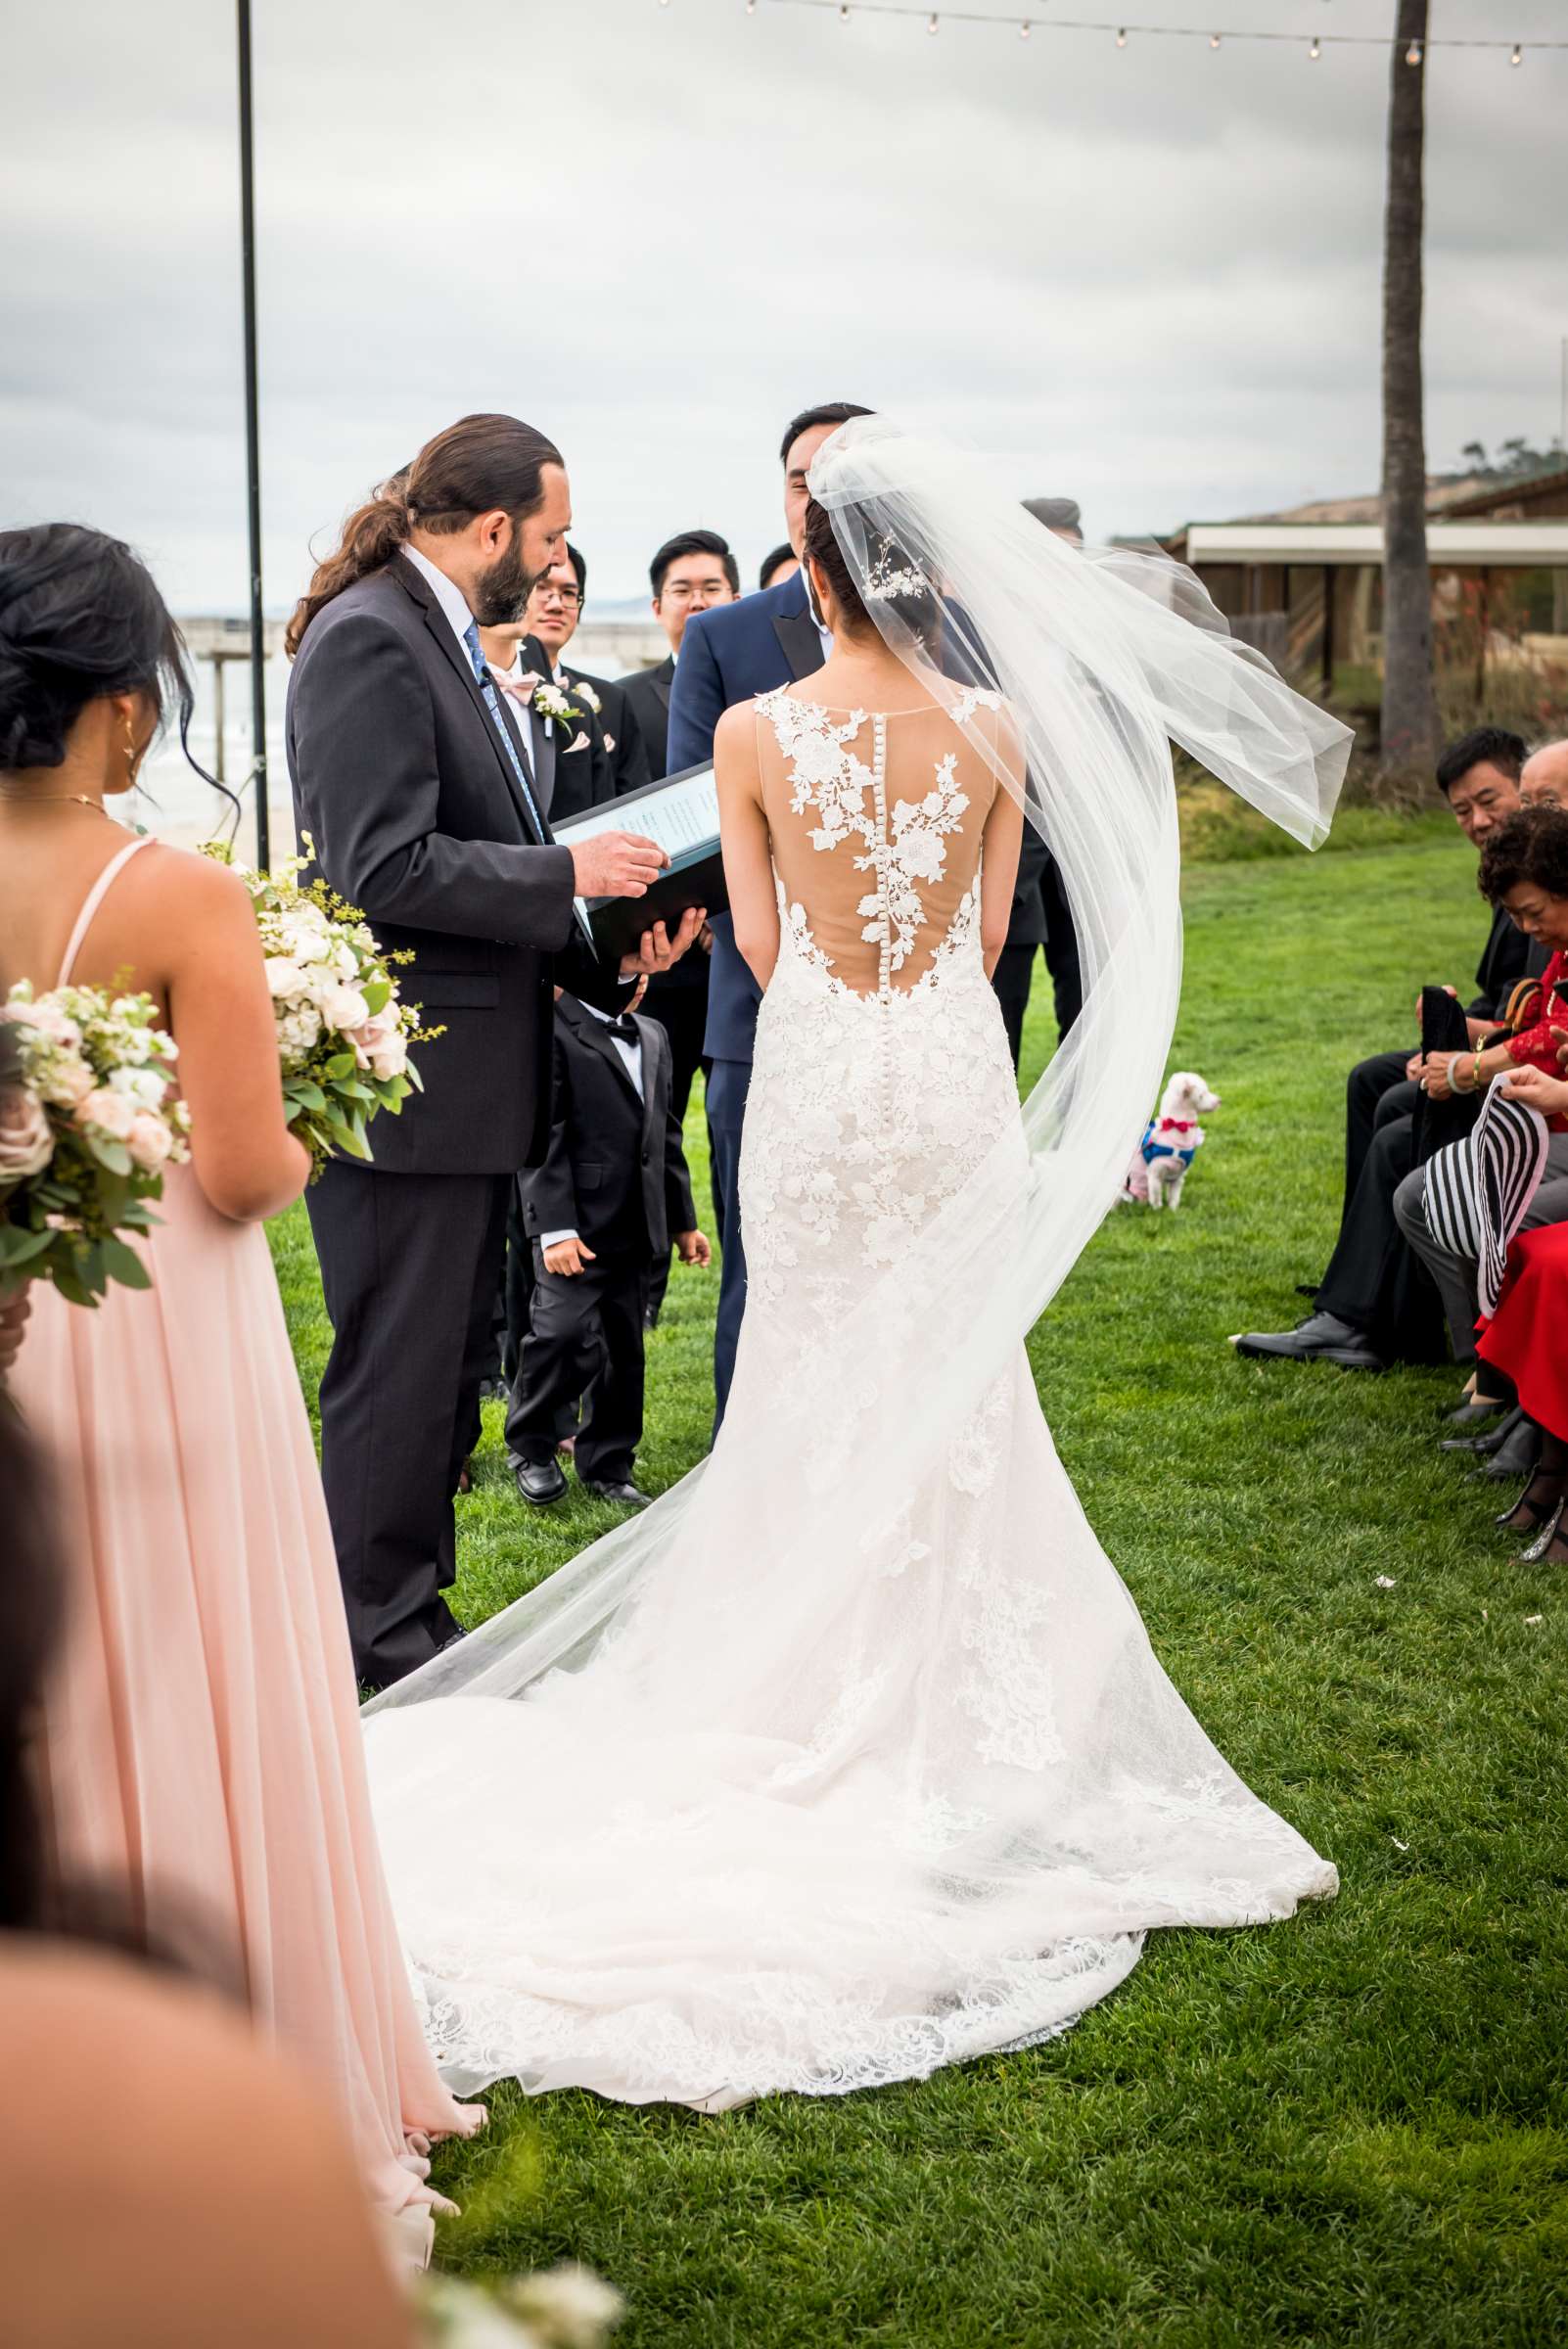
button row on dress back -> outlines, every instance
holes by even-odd
[[[876,831],[875,865],[878,887],[880,927],[878,995],[883,1001],[891,996],[891,961],[892,924],[886,868],[889,846],[886,796],[887,720],[885,714],[878,713],[873,715],[874,742],[873,780]]]

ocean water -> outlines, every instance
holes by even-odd
[[[143,766],[134,818],[157,836],[188,846],[235,830],[234,809],[186,762],[175,726],[169,724]],[[252,760],[252,723],[249,666],[238,662],[228,666],[225,681],[223,766],[228,786],[242,800],[237,841],[248,861],[254,861],[255,843],[254,794],[249,781]],[[281,655],[265,664],[272,856],[294,852],[293,819],[284,748],[283,722],[289,668]],[[188,738],[193,757],[210,774],[219,770],[211,663],[192,663],[196,701]]]

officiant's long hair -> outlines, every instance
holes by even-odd
[[[298,604],[286,630],[285,649],[292,659],[316,614],[348,586],[387,564],[417,527],[436,533],[456,532],[479,514],[499,509],[518,519],[535,513],[543,499],[543,468],[563,462],[557,447],[532,427],[505,414],[476,414],[465,417],[428,442],[413,461],[384,482],[371,498],[346,517],[338,548],[315,568],[309,587]]]

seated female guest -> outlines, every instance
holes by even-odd
[[[327,2129],[347,2123],[369,2193],[419,2257],[430,2243],[429,2139],[472,2123],[442,2088],[424,2043],[390,1910],[371,1819],[345,1615],[314,1451],[261,1224],[303,1189],[308,1155],[285,1125],[274,1024],[255,921],[243,884],[212,862],[124,831],[110,809],[133,785],[171,685],[186,715],[191,701],[179,636],[151,577],[127,547],[88,529],[59,524],[0,532],[0,993],[24,977],[42,991],[69,981],[147,991],[179,1047],[179,1082],[193,1121],[192,1163],[170,1168],[147,1253],[149,1288],[113,1287],[97,1311],[76,1310],[40,1287],[8,1382],[24,1418],[61,1469],[64,1553],[79,1571],[65,1651],[38,1711],[53,1853],[61,1870],[123,1882],[145,1934],[161,1938],[170,1892],[207,1911],[264,2034],[287,2044],[312,2076]]]
[[[1519,1072],[1536,1071],[1556,1084],[1559,1036],[1568,1027],[1568,1001],[1554,993],[1559,982],[1568,990],[1568,812],[1550,805],[1516,811],[1487,837],[1477,878],[1482,894],[1508,913],[1518,928],[1551,954],[1516,1028],[1496,1044],[1458,1050],[1426,1067],[1425,1087],[1432,1094],[1483,1092],[1497,1074],[1511,1073],[1513,1088],[1545,1113],[1548,1136],[1545,1171],[1524,1217],[1527,1227],[1557,1223],[1568,1216],[1568,1103],[1551,1107],[1519,1084]],[[1428,1165],[1406,1176],[1393,1197],[1397,1224],[1429,1268],[1441,1293],[1457,1356],[1466,1359],[1479,1310],[1474,1260],[1454,1256],[1437,1239],[1427,1216]]]
[[[1543,1431],[1540,1464],[1516,1505],[1499,1520],[1507,1529],[1537,1536],[1524,1556],[1532,1562],[1568,1563],[1568,1531],[1562,1524],[1568,1482],[1568,1365],[1564,1359],[1564,1336],[1568,1331],[1568,1221],[1524,1231],[1510,1248],[1506,1276],[1496,1313],[1478,1339],[1479,1357],[1514,1382],[1522,1408]],[[1508,1080],[1507,1091],[1557,1122],[1568,1117],[1568,1082],[1530,1067]]]

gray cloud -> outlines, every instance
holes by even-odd
[[[847,395],[921,417],[995,452],[1024,488],[1071,490],[1096,531],[1141,530],[1376,483],[1384,55],[1304,49],[1310,31],[1386,29],[1390,0],[1220,0],[1224,23],[1301,28],[1290,48],[1174,43],[947,25],[933,41],[914,23],[728,0],[496,0],[482,13],[409,0],[267,0],[255,11],[268,597],[281,608],[346,504],[434,430],[470,407],[507,406],[549,429],[569,457],[579,534],[604,596],[637,592],[647,551],[670,529],[700,520],[729,531],[749,571],[779,530],[774,446],[784,418],[809,397]],[[79,515],[135,537],[181,607],[238,608],[245,592],[232,14],[222,0],[53,0],[8,29],[7,217],[25,223],[0,253],[0,441],[11,513]],[[1559,261],[1568,54],[1512,70],[1498,56],[1435,55],[1429,79],[1429,442],[1437,462],[1469,438],[1556,429],[1558,339],[1568,328]],[[1561,32],[1552,0],[1513,0],[1509,37]],[[1495,32],[1489,0],[1444,0],[1444,31]],[[1146,0],[1140,14],[1193,22],[1194,0]]]

